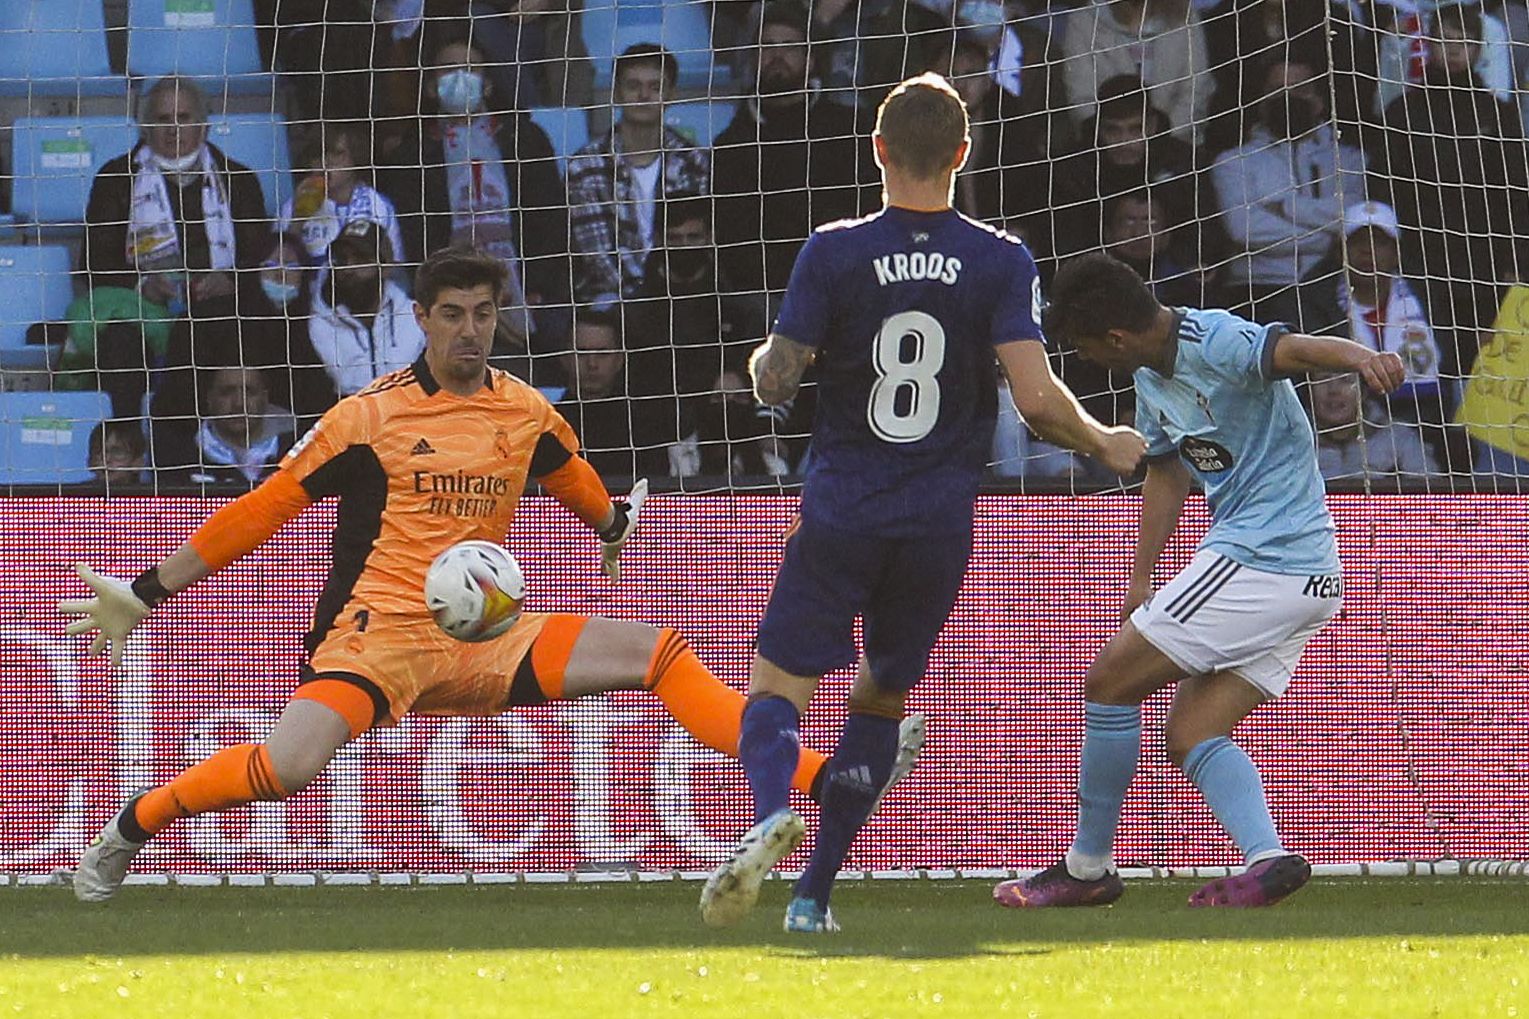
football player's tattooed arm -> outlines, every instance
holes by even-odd
[[[1347,339],[1287,333],[1270,337],[1267,342],[1274,345],[1268,363],[1272,365],[1272,374],[1281,377],[1316,371],[1356,372],[1369,388],[1378,393],[1391,393],[1405,381],[1405,370],[1400,356],[1393,352],[1375,350]]]
[[[764,405],[777,406],[796,396],[803,375],[816,356],[816,348],[802,344],[773,332],[763,344],[756,349],[750,358],[749,367],[756,397]]]

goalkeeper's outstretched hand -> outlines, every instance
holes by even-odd
[[[602,537],[601,558],[601,571],[613,581],[619,581],[621,576],[620,557],[625,542],[636,529],[640,512],[648,494],[648,481],[640,478],[634,485],[624,501],[616,503],[616,521],[612,524],[613,537]]]
[[[65,630],[70,636],[96,631],[89,654],[97,654],[109,646],[113,666],[120,665],[124,640],[151,611],[134,593],[130,585],[123,581],[97,573],[86,564],[80,563],[75,565],[77,574],[94,592],[95,597],[88,600],[60,600],[56,607],[61,613],[84,617],[70,623]]]

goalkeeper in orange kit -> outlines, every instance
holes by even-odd
[[[147,840],[179,819],[293,795],[313,780],[348,740],[410,714],[492,715],[513,707],[622,689],[652,691],[687,730],[705,745],[736,758],[744,696],[713,677],[676,631],[633,622],[566,614],[523,613],[509,631],[483,644],[461,644],[438,630],[423,602],[423,579],[436,554],[468,538],[503,542],[528,479],[533,478],[599,535],[603,572],[619,580],[621,550],[637,525],[647,486],[640,480],[626,500],[613,502],[595,471],[581,458],[572,429],[535,388],[486,364],[507,274],[498,258],[460,247],[435,253],[417,270],[415,314],[427,337],[425,352],[412,367],[383,376],[333,407],[259,488],[215,511],[176,552],[129,584],[77,567],[94,598],[60,603],[59,610],[84,617],[69,625],[70,634],[94,633],[93,654],[110,645],[116,662],[124,639],[161,602],[257,547],[306,507],[330,494],[340,498],[330,569],[305,644],[309,657],[291,699],[264,743],[226,747],[167,782],[130,799],[84,850],[73,883],[82,901],[111,898]],[[826,760],[803,747],[793,784],[812,794]],[[904,724],[900,777],[913,765],[922,741],[922,718]]]

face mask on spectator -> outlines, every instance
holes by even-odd
[[[280,307],[286,306],[298,297],[300,292],[300,287],[296,284],[275,281],[262,277],[260,281],[263,292],[272,303]]]
[[[468,114],[476,112],[481,108],[484,95],[484,79],[480,74],[464,69],[455,69],[443,75],[438,81],[437,90],[442,111],[449,114]]]

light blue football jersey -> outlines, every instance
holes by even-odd
[[[1291,382],[1271,373],[1275,341],[1286,331],[1283,326],[1261,326],[1221,310],[1177,309],[1177,350],[1169,376],[1145,367],[1136,370],[1137,426],[1147,440],[1149,458],[1177,454],[1202,485],[1213,523],[1200,545],[1251,568],[1278,574],[1325,574],[1339,571],[1334,525],[1326,505],[1324,487],[1315,456],[1313,432]]]

